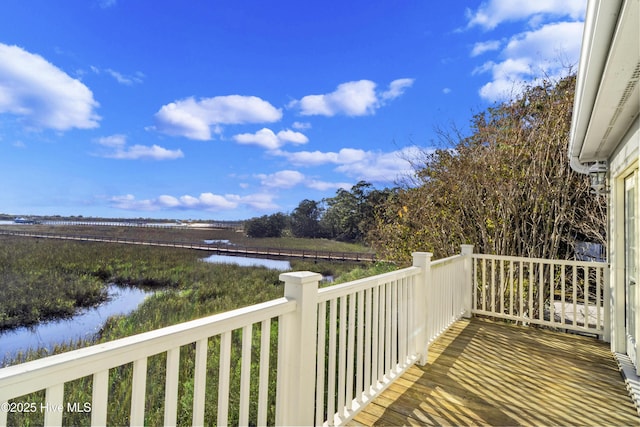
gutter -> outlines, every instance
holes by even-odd
[[[577,156],[570,156],[570,167],[576,172],[582,174],[589,174],[590,164],[580,162]]]
[[[588,0],[583,33],[581,53],[575,92],[571,131],[570,136],[569,152],[570,168],[579,173],[588,174],[590,163],[584,163],[580,161],[579,157],[582,150],[605,66],[623,0]]]

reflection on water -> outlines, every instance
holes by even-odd
[[[114,315],[127,314],[136,309],[149,293],[135,288],[125,288],[112,285],[108,289],[110,300],[94,308],[85,309],[72,318],[46,322],[30,327],[22,327],[0,333],[0,363],[5,356],[12,357],[20,351],[39,348],[53,349],[56,344],[64,343],[81,339],[91,339],[101,329],[108,317]]]
[[[284,271],[292,269],[289,261],[247,257],[222,255],[212,255],[203,259],[203,261],[212,263],[223,264],[235,264],[240,266],[253,267],[266,267],[272,269]]]

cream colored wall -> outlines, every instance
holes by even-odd
[[[636,179],[638,179],[638,169],[640,161],[640,115],[635,120],[609,160],[610,191],[609,204],[609,250],[611,297],[612,320],[611,331],[611,351],[625,353],[625,336],[624,275],[625,260],[624,253],[624,182],[626,178],[635,172]],[[636,301],[636,313],[640,315],[640,301]],[[636,211],[640,213],[640,196],[635,200],[639,205]],[[640,368],[640,360],[636,360],[636,366]],[[636,188],[640,188],[640,183],[636,182]],[[636,319],[636,325],[640,324],[640,319]]]

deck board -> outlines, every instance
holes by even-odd
[[[570,425],[593,426],[640,426],[640,417],[628,393],[608,344],[592,338],[500,323],[475,318],[458,322],[430,347],[428,363],[423,367],[413,366],[351,421],[350,425],[385,426],[407,425],[542,426]]]

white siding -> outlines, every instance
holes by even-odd
[[[640,154],[640,116],[637,117],[619,144],[609,160],[610,173],[609,222],[609,253],[612,294],[612,325],[611,348],[613,352],[625,353],[625,336],[624,277],[624,179],[638,169]],[[640,361],[636,361],[636,366],[640,366]]]

